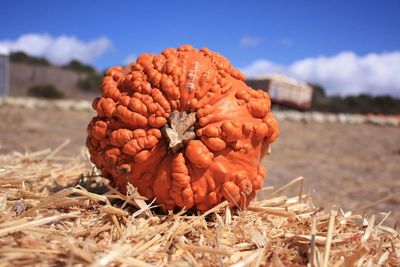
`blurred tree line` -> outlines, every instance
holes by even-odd
[[[364,114],[368,113],[381,114],[400,114],[400,99],[389,96],[373,96],[366,94],[362,94],[355,96],[348,96],[344,97],[338,96],[327,96],[323,87],[319,85],[309,84],[314,88],[313,95],[312,106],[312,110],[317,111],[325,112],[342,113],[360,113]]]
[[[61,68],[77,72],[77,73],[84,74],[82,79],[78,80],[77,87],[82,90],[88,92],[97,92],[101,84],[104,73],[99,72],[92,66],[81,62],[77,60],[72,60],[66,64],[61,66]],[[58,89],[56,85],[52,85],[44,84],[46,85],[35,86],[28,89],[28,95],[33,96],[48,98],[64,98],[63,93]],[[31,56],[23,52],[14,52],[10,54],[10,62],[23,63],[41,66],[53,66],[48,60],[39,57]]]
[[[81,79],[77,82],[77,86],[82,90],[88,92],[97,92],[100,87],[102,79],[104,75],[104,73],[102,73],[98,72],[95,68],[90,65],[84,64],[80,62],[77,60],[72,60],[67,64],[61,67],[65,68],[63,69],[68,69],[77,72],[86,74],[85,75],[85,77]]]
[[[51,65],[46,59],[32,56],[25,54],[27,53],[21,52],[14,52],[10,54],[10,60],[11,62],[22,63],[33,64],[38,65],[47,66]]]
[[[50,84],[46,84],[44,85],[38,85],[30,87],[27,92],[28,96],[37,97],[37,98],[56,99],[60,99],[65,98],[65,94],[54,86]]]

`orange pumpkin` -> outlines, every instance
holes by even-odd
[[[279,135],[278,126],[270,110],[270,98],[266,92],[252,89],[245,84],[243,74],[232,66],[226,58],[205,48],[197,50],[187,44],[177,49],[168,48],[159,55],[144,54],[126,68],[112,67],[106,73],[101,86],[102,97],[93,100],[93,107],[97,113],[88,126],[88,134],[87,143],[92,161],[112,183],[125,193],[127,184],[131,183],[143,195],[170,210],[179,207],[188,209],[204,211],[225,200],[240,207],[247,207],[255,195],[255,191],[261,188],[267,171],[259,161],[269,151],[269,146]]]

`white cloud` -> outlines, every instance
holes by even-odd
[[[256,37],[252,36],[243,36],[240,40],[240,46],[243,47],[254,47],[258,46],[261,42],[262,41],[261,38]]]
[[[129,56],[125,58],[123,63],[126,65],[130,64],[131,62],[135,62],[137,58],[137,55],[135,54],[130,54]]]
[[[255,61],[248,66],[241,68],[241,70],[247,77],[254,78],[266,75],[266,74],[275,73],[286,73],[286,69],[285,66],[277,64],[273,62],[268,60],[261,59]]]
[[[301,80],[322,85],[330,95],[351,95],[363,93],[369,93],[375,95],[389,94],[390,95],[400,97],[400,50],[388,53],[371,53],[360,57],[353,52],[342,52],[336,55],[328,57],[322,56],[299,60],[289,65],[285,65],[277,64],[268,60],[258,60],[247,66],[241,69],[247,77],[259,77],[268,74],[275,73],[279,73],[294,77]]]
[[[282,38],[279,42],[280,45],[287,47],[292,47],[294,45],[292,40],[288,38],[284,37],[286,38]]]
[[[0,46],[4,46],[13,52],[17,51],[21,51],[33,56],[42,57],[55,64],[64,64],[69,62],[70,60],[75,59],[85,63],[90,63],[110,49],[112,45],[110,40],[106,37],[101,37],[87,42],[80,40],[74,36],[61,35],[56,37],[46,34],[40,34],[31,33],[27,34],[24,34],[15,40],[0,40]]]

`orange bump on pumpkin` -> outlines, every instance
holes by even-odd
[[[277,123],[270,110],[270,100],[268,94],[260,90],[254,90],[245,84],[243,74],[232,66],[226,58],[206,48],[198,50],[188,45],[184,45],[177,49],[169,48],[163,51],[161,55],[144,54],[126,68],[112,67],[106,73],[101,86],[101,97],[94,100],[92,106],[98,113],[88,125],[88,134],[87,143],[92,161],[113,184],[125,193],[127,184],[130,183],[149,199],[155,198],[157,204],[163,205],[166,209],[183,208],[204,211],[225,200],[240,207],[246,207],[262,186],[266,171],[260,162],[261,158],[268,152],[269,146],[279,135]]]

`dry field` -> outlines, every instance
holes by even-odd
[[[311,193],[315,204],[329,209],[333,206],[342,207],[346,210],[357,208],[396,193],[400,193],[400,128],[386,126],[326,124],[291,122],[280,122],[281,136],[272,148],[272,154],[264,160],[268,170],[268,174],[265,184],[278,187],[299,176],[305,176],[305,192]],[[85,142],[86,126],[93,113],[87,112],[48,110],[30,110],[8,107],[0,107],[0,114],[1,118],[0,125],[0,153],[4,154],[16,150],[21,152],[26,151],[34,151],[45,148],[54,148],[67,139],[72,141],[61,153],[65,155],[78,155]],[[392,210],[393,214],[389,222],[394,223],[396,218],[400,218],[400,195],[376,205],[367,212],[376,212]],[[289,188],[288,194],[294,193],[297,188]]]

